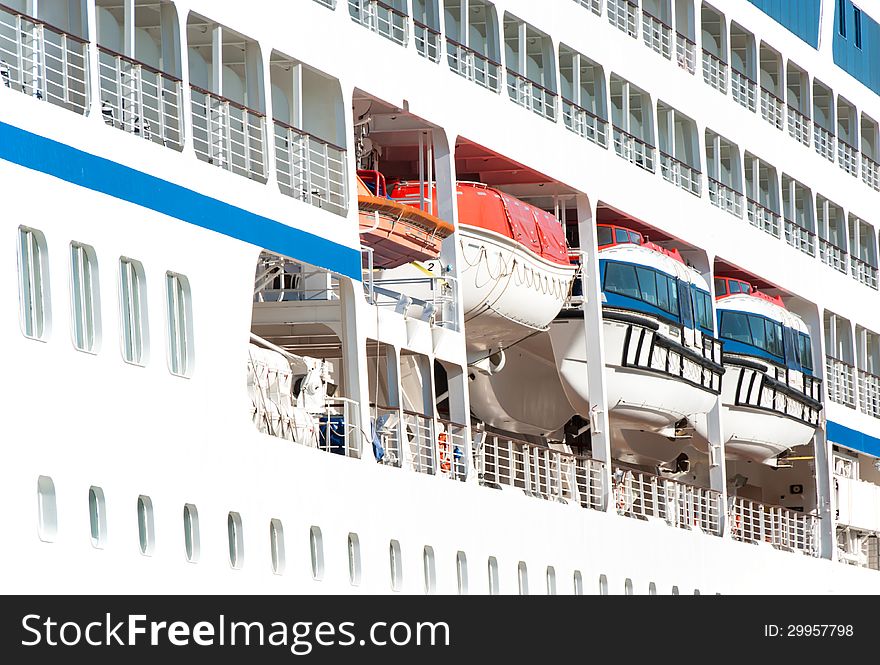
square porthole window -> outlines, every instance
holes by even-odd
[[[50,315],[48,256],[45,237],[41,232],[21,226],[19,230],[18,259],[19,277],[20,322],[22,331],[25,336],[33,339],[44,340],[48,337],[50,326]]]
[[[270,519],[270,548],[272,568],[274,574],[279,575],[283,575],[286,565],[285,546],[283,526],[279,519]]]
[[[57,535],[57,503],[54,483],[51,477],[45,476],[38,476],[38,534],[41,541],[46,542],[54,542]]]
[[[107,531],[106,508],[106,503],[103,491],[101,488],[92,485],[89,490],[88,497],[90,524],[90,536],[92,546],[97,549],[102,549],[106,546]]]
[[[183,517],[184,535],[185,555],[188,562],[193,563],[198,562],[200,555],[200,538],[199,517],[197,507],[193,504],[187,503],[183,509]]]
[[[322,533],[321,528],[313,525],[310,529],[310,557],[312,578],[317,581],[323,580],[324,574],[324,558]]]
[[[499,571],[498,564],[496,557],[490,556],[488,560],[488,575],[489,595],[498,595],[500,592]]]
[[[359,538],[357,534],[349,532],[347,540],[350,585],[358,587],[361,583],[361,556]]]
[[[468,567],[466,554],[462,551],[458,551],[456,557],[456,569],[458,589],[459,595],[468,595]]]
[[[433,548],[430,546],[425,546],[423,552],[424,583],[425,593],[429,595],[436,593],[436,562]]]
[[[148,336],[146,284],[143,266],[139,261],[123,257],[119,263],[121,344],[123,359],[128,363],[139,365],[143,365],[147,362],[148,346]]]
[[[396,540],[391,540],[389,547],[389,558],[390,566],[391,586],[393,592],[401,591],[403,583],[402,556],[400,542]]]
[[[239,513],[232,511],[228,513],[227,524],[227,529],[230,566],[234,569],[241,569],[244,561],[244,552],[243,527],[241,517]]]
[[[137,501],[137,513],[139,540],[139,547],[141,554],[148,556],[152,556],[155,542],[155,534],[153,508],[151,500],[148,496],[140,495]]]

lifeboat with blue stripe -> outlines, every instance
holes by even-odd
[[[601,280],[607,400],[614,458],[637,465],[654,466],[674,461],[691,442],[699,418],[712,409],[721,390],[721,343],[715,338],[709,286],[700,273],[686,265],[679,253],[644,241],[640,234],[620,226],[598,225],[599,275]],[[551,326],[550,338],[564,391],[575,411],[586,419],[590,410],[590,396],[587,384],[587,347],[582,310],[578,307],[564,310]]]
[[[777,458],[790,448],[809,443],[821,421],[821,382],[814,376],[812,344],[809,330],[801,318],[787,309],[781,298],[767,295],[753,289],[749,283],[738,279],[720,277],[715,279],[716,305],[719,333],[724,345],[723,363],[726,371],[722,394],[725,449],[728,458],[776,465]]]

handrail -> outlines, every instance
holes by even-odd
[[[402,413],[406,415],[409,415],[430,420],[432,416],[414,411],[409,410],[405,409],[401,409]],[[389,407],[392,409],[396,409],[396,407]]]
[[[89,40],[68,32],[46,21],[32,16],[1,3],[0,4],[0,11],[5,11],[11,14],[16,15],[32,23],[44,26],[54,32],[65,36],[81,44],[90,44]]]
[[[731,72],[736,74],[740,77],[744,79],[748,82],[756,86],[757,86],[757,81],[753,79],[745,73],[741,71],[732,65],[730,66]],[[760,90],[765,90],[762,86]]]
[[[108,54],[121,59],[131,64],[139,66],[144,69],[155,74],[157,74],[173,82],[182,82],[182,79],[162,70],[156,68],[148,64],[110,49],[99,44],[97,48],[101,51]]]
[[[676,31],[676,36],[681,38],[682,40],[691,45],[695,47],[696,46],[696,42],[692,40],[686,35],[680,32]]]
[[[846,361],[829,354],[826,354],[826,359],[827,359],[842,365],[850,369],[856,369],[854,365],[851,364]]]
[[[740,196],[743,196],[743,192],[738,191],[737,189],[732,186],[726,184],[716,179],[711,176],[706,176],[710,182],[720,186],[723,188],[728,190]]]
[[[645,9],[642,9],[642,13],[653,21],[670,30],[673,30],[673,27],[665,22],[661,19]],[[632,2],[631,4],[637,4]]]
[[[779,213],[773,210],[762,204],[758,201],[746,196],[746,200],[770,214],[776,217],[780,217]]]
[[[786,105],[788,111],[802,118],[807,121],[811,122],[811,118],[797,108],[795,108],[792,104],[788,103]]]
[[[816,233],[808,228],[797,222],[797,221],[786,216],[783,216],[784,221],[788,222],[793,226],[797,228],[801,231],[812,237],[816,237]]]
[[[727,67],[728,63],[718,56],[717,56],[704,48],[703,47],[702,51],[704,55],[706,55],[722,64]]]
[[[528,83],[553,97],[559,96],[557,93],[545,87],[539,83],[522,74],[519,73],[512,69],[508,67],[507,72],[517,78]]]
[[[413,21],[414,26],[421,28],[434,35],[438,36],[442,35],[440,31],[414,18]]]
[[[661,150],[660,149],[660,154],[665,157],[677,163],[698,174],[702,173],[699,169],[684,162],[678,159],[672,155]]]
[[[653,150],[657,147],[640,138],[634,135],[633,135],[616,125],[612,124],[612,127],[621,134],[627,137],[632,139],[636,142]]]
[[[246,106],[216,93],[214,93],[194,84],[190,84],[191,89],[195,91],[220,101],[228,104],[233,107],[253,114],[264,119],[266,114],[255,109]]]
[[[783,99],[778,96],[767,88],[762,85],[760,88],[761,92],[765,93],[779,104],[779,105],[784,106],[786,105]]]
[[[572,106],[577,110],[582,112],[588,116],[604,124],[608,124],[608,120],[604,119],[591,111],[583,107],[569,99],[561,95],[560,94],[560,98],[563,102]]]
[[[819,236],[819,240],[824,243],[833,248],[836,249],[845,254],[850,254],[846,248],[838,246],[834,242],[829,239]]]
[[[314,135],[306,131],[291,125],[283,121],[273,118],[273,123],[285,129],[290,130],[302,136],[306,136],[318,142],[341,152],[347,152],[346,148],[339,146]]]
[[[447,43],[451,44],[475,55],[486,61],[490,64],[500,67],[503,66],[500,62],[494,60],[489,56],[478,51],[455,40],[448,36],[446,38]]]
[[[383,9],[387,10],[396,15],[403,18],[408,18],[409,16],[406,12],[398,9],[386,3],[381,0],[370,0],[373,2],[379,7]]]

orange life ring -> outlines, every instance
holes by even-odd
[[[438,435],[438,445],[441,471],[447,473],[451,471],[451,462],[449,454],[448,438],[446,432],[440,432]]]

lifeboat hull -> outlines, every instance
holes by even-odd
[[[617,458],[636,464],[653,464],[673,461],[688,445],[695,443],[691,438],[676,437],[676,424],[684,418],[692,423],[713,407],[717,396],[712,392],[662,373],[624,366],[623,360],[628,324],[606,319],[604,325],[606,384],[613,447]],[[576,412],[587,418],[590,404],[587,376],[586,338],[582,320],[579,314],[573,318],[559,318],[550,325],[550,339],[563,390]]]
[[[373,250],[373,264],[374,268],[392,269],[409,263],[434,259],[439,255],[442,238],[435,237],[407,228],[394,218],[375,212],[362,212],[360,214],[360,230],[362,244]]]
[[[539,331],[545,330],[561,309],[568,295],[576,270],[574,266],[555,263],[531,252],[516,241],[494,232],[474,226],[461,225],[459,232],[463,268],[461,272],[463,303],[468,352],[472,354],[506,348]]]

